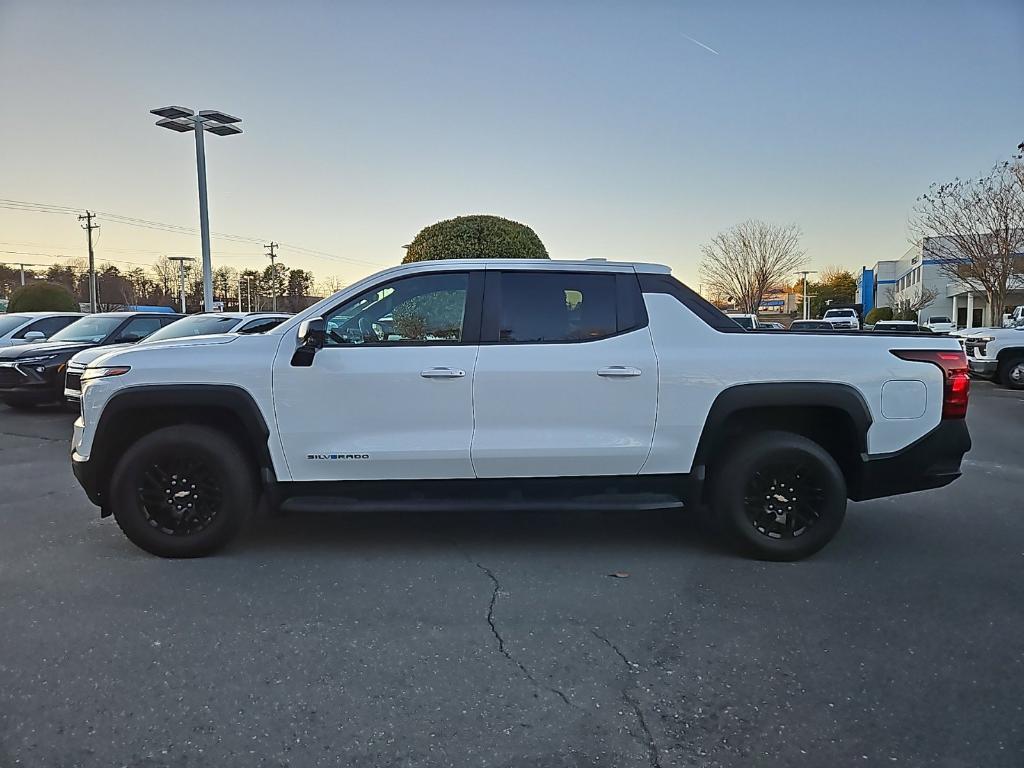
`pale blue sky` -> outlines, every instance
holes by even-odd
[[[1008,156],[1024,137],[1024,5],[1021,0],[889,2],[634,2],[121,3],[0,0],[0,147],[0,197],[84,207],[192,226],[197,223],[192,139],[154,127],[146,110],[166,103],[220,109],[244,117],[242,137],[208,139],[212,229],[288,242],[382,265],[395,263],[416,231],[436,220],[466,213],[493,213],[529,223],[556,258],[597,257],[662,261],[694,283],[700,243],[746,217],[800,224],[813,265],[841,264],[851,267],[901,255],[907,247],[906,217],[914,199],[930,182],[977,173]],[[0,210],[0,244],[0,249],[82,255],[84,239],[73,218]],[[105,223],[98,255],[147,263],[159,253],[195,254],[198,239]],[[282,248],[283,261],[349,280],[373,270],[371,264],[306,258]],[[264,266],[259,247],[214,241],[215,265]]]

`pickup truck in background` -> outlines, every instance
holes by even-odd
[[[1019,326],[1008,328],[983,328],[963,337],[963,342],[971,375],[987,379],[991,379],[1006,387],[1014,389],[1024,389],[1024,319]]]
[[[285,510],[616,510],[705,508],[736,547],[759,558],[790,561],[815,553],[837,534],[850,499],[862,500],[944,486],[957,478],[970,441],[965,419],[969,387],[965,354],[954,338],[849,333],[749,334],[658,265],[580,261],[460,260],[423,262],[394,267],[362,280],[263,334],[186,338],[124,348],[96,360],[83,371],[81,413],[74,427],[72,466],[88,497],[140,547],[159,556],[202,556],[224,546],[240,529],[259,500]]]
[[[833,309],[828,309],[823,315],[822,320],[831,323],[836,330],[860,330],[861,324],[859,316],[856,310],[851,308],[837,308]]]
[[[732,313],[727,313],[727,316],[744,329],[749,331],[756,330],[762,327],[756,314]]]

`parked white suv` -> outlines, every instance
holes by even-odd
[[[835,329],[843,329],[860,330],[861,325],[859,317],[855,309],[849,308],[838,308],[836,309],[828,309],[824,314],[822,319],[827,322],[831,323]]]
[[[642,264],[518,259],[419,262],[393,268],[364,279],[264,334],[208,336],[137,345],[103,356],[83,371],[81,412],[72,441],[72,468],[90,498],[141,548],[161,556],[198,556],[222,547],[240,529],[259,499],[288,510],[629,510],[708,505],[722,528],[744,550],[764,559],[791,560],[814,553],[840,529],[848,499],[859,500],[943,486],[957,478],[970,441],[965,419],[969,385],[964,354],[955,339],[821,334],[750,334],[673,277],[665,267]]]
[[[85,314],[78,312],[16,312],[11,314],[0,314],[0,347],[15,346],[42,342],[65,327],[82,318]]]

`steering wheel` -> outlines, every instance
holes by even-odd
[[[376,324],[370,322],[365,316],[358,319],[358,325],[360,333],[364,341],[379,342],[383,340],[375,327]]]

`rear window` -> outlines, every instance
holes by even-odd
[[[929,319],[929,322],[934,323],[949,323],[950,321],[948,317],[942,316],[934,316]]]

